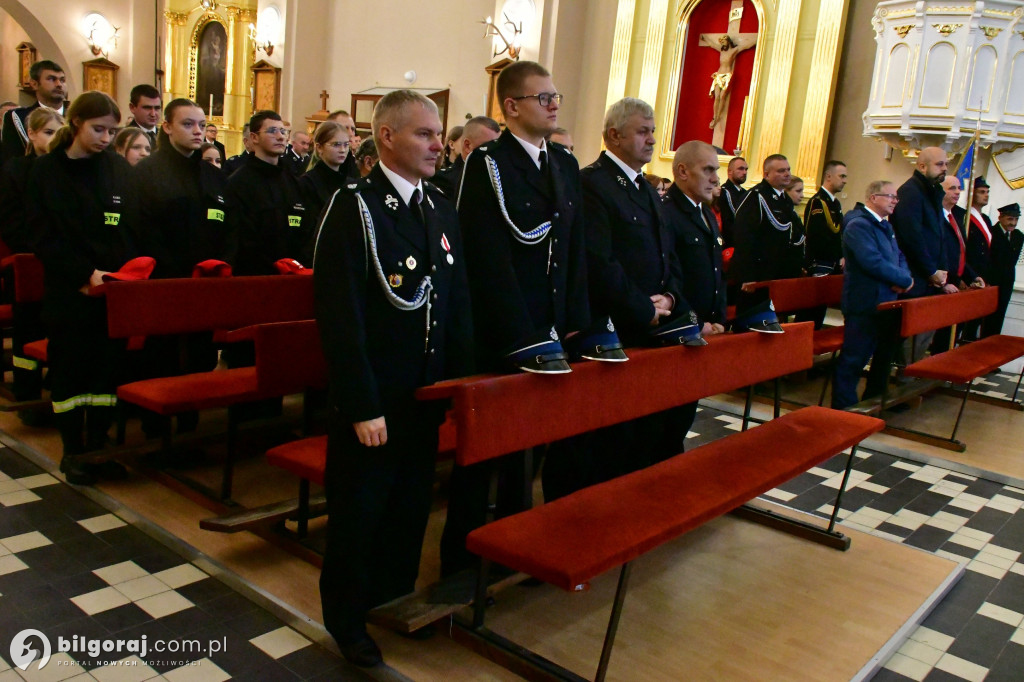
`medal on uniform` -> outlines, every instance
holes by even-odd
[[[621,186],[626,187],[628,186],[626,179],[621,176],[617,176],[617,180]]]
[[[723,239],[720,235],[717,239],[719,245],[722,246],[724,245]]]
[[[400,274],[392,274],[388,276],[388,281],[389,285],[393,288],[397,288],[401,286],[403,281],[403,276]]]
[[[442,246],[446,252],[446,259],[449,265],[452,265],[454,262],[454,258],[451,253],[451,249],[449,241],[447,239],[446,235],[442,232],[441,243]]]
[[[410,254],[405,261],[406,267],[410,270],[414,270],[417,266],[417,260]]]
[[[398,201],[392,194],[388,194],[385,199],[385,205],[393,211],[397,209],[398,205]]]

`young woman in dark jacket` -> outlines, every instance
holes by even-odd
[[[116,104],[108,95],[94,91],[81,94],[67,110],[67,123],[52,140],[50,153],[35,162],[29,179],[28,204],[30,226],[39,237],[35,249],[45,268],[44,320],[49,328],[49,358],[52,403],[63,444],[62,470],[71,484],[90,485],[99,477],[124,477],[125,469],[117,462],[88,463],[81,455],[103,448],[112,419],[118,373],[123,367],[124,342],[108,339],[105,299],[90,295],[90,289],[102,283],[104,275],[117,270],[136,254],[131,231],[137,220],[136,205],[132,195],[128,163],[120,156],[107,152],[122,117]]]

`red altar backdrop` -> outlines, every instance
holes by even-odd
[[[683,57],[680,66],[680,89],[672,149],[693,138],[712,143],[713,130],[708,126],[713,116],[714,99],[708,95],[712,84],[712,76],[719,68],[719,55],[717,51],[701,45],[700,38],[701,33],[723,34],[728,31],[731,0],[702,0],[693,11],[689,20]],[[729,155],[737,146],[745,98],[749,93],[756,50],[762,46],[758,45],[737,55],[730,87],[731,93],[723,147]],[[756,9],[750,0],[744,0],[742,17],[740,21],[740,33],[757,33],[759,25]]]

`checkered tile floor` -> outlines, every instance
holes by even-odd
[[[0,682],[28,680],[202,680],[362,680],[369,679],[270,614],[137,529],[44,472],[8,448],[0,449]],[[75,636],[95,640],[142,640],[221,642],[220,651],[165,654],[149,651],[145,659],[123,653],[90,655],[86,652],[56,652],[59,636],[71,642]],[[10,643],[17,633],[28,628],[39,630],[49,638],[54,655],[44,669],[22,671],[11,665]]]
[[[846,527],[932,552],[965,565],[965,575],[873,679],[877,682],[980,680],[1021,682],[1024,676],[1024,490],[932,466],[905,461],[881,453],[859,450],[839,515]],[[829,517],[847,458],[843,454],[767,493],[764,498],[813,514]],[[741,429],[741,418],[704,408],[697,416],[692,443],[707,442]],[[1012,394],[1018,377],[1000,373],[985,379],[987,394],[1004,398]]]

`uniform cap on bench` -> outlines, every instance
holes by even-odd
[[[672,345],[705,346],[709,343],[702,338],[699,321],[695,313],[691,310],[687,310],[681,314],[671,317],[649,332],[651,341],[656,345]]]
[[[611,318],[606,316],[597,320],[589,329],[582,331],[566,340],[565,349],[574,361],[585,359],[608,362],[624,362],[628,360]]]
[[[192,274],[192,278],[223,277],[228,277],[232,276],[232,270],[231,265],[223,261],[214,259],[208,259],[196,264],[193,269]]]
[[[104,274],[102,278],[105,282],[112,281],[126,281],[145,280],[149,278],[153,271],[156,263],[154,259],[150,257],[138,257],[128,261],[117,271]]]
[[[512,365],[519,370],[531,373],[552,374],[564,374],[572,371],[567,361],[569,356],[564,350],[559,340],[556,330],[552,327],[549,332],[539,332],[525,339],[513,350],[504,355]]]
[[[277,261],[274,264],[279,273],[283,275],[295,274],[302,275],[313,275],[313,269],[307,268],[295,259],[284,258]]]
[[[753,331],[761,333],[784,333],[776,315],[774,306],[770,298],[738,314],[733,324],[733,332]]]

